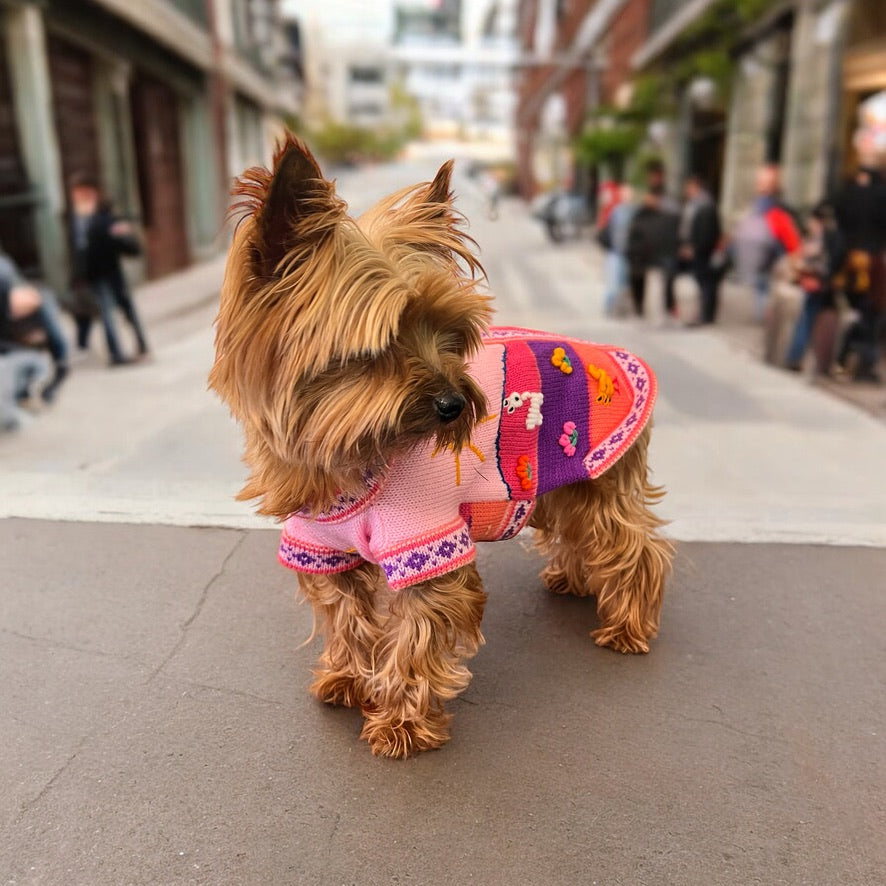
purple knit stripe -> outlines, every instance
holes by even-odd
[[[382,555],[379,559],[379,564],[384,569],[390,589],[397,590],[422,582],[451,571],[473,560],[475,556],[475,548],[467,525],[463,524],[434,539],[394,553]]]
[[[501,540],[510,539],[516,535],[523,529],[534,509],[535,503],[534,499],[514,502],[512,511],[509,516],[507,524],[503,530],[500,537]]]
[[[303,545],[290,539],[284,535],[278,550],[278,561],[286,567],[297,571],[318,574],[330,574],[346,571],[355,567],[363,561],[360,555],[352,552],[343,552],[332,549]]]
[[[300,510],[299,515],[313,519],[318,523],[336,523],[345,521],[368,506],[382,488],[382,477],[373,476],[368,470],[365,475],[365,490],[359,495],[349,493],[345,494],[339,494],[335,503],[329,509],[312,518],[309,510]]]
[[[583,464],[583,457],[589,448],[588,431],[590,424],[589,388],[585,367],[576,351],[566,341],[554,342],[530,341],[529,345],[535,357],[541,376],[544,399],[542,407],[543,422],[539,430],[538,449],[538,496],[560,486],[588,478],[587,470]],[[559,442],[566,422],[574,422],[578,433],[575,455],[568,457]],[[573,367],[572,373],[567,375],[550,361],[556,347],[563,347]]]

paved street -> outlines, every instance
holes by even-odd
[[[880,884],[886,866],[884,581],[886,570],[886,422],[801,378],[764,367],[741,344],[749,331],[671,329],[658,321],[604,321],[598,259],[586,242],[551,246],[520,204],[506,202],[498,222],[485,219],[480,194],[462,174],[455,184],[498,300],[498,322],[542,327],[631,347],[653,364],[662,386],[650,462],[669,492],[661,510],[680,549],[658,639],[649,657],[624,657],[596,648],[586,635],[595,622],[590,601],[551,597],[535,578],[541,564],[527,539],[481,548],[480,564],[489,594],[484,647],[473,663],[474,682],[455,705],[454,740],[442,750],[402,764],[376,760],[358,740],[359,715],[313,703],[305,691],[317,644],[302,645],[310,633],[310,612],[293,604],[294,578],[275,563],[276,531],[233,499],[243,476],[237,428],[206,389],[219,262],[174,285],[146,287],[138,294],[157,356],[151,365],[108,371],[101,362],[98,338],[52,410],[37,416],[20,435],[0,438],[1,710],[0,873],[8,884],[625,884]],[[376,196],[433,172],[426,160],[340,175],[340,190],[358,211]]]

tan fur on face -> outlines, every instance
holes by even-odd
[[[282,518],[305,506],[315,512],[331,505],[337,494],[361,487],[367,470],[383,470],[389,458],[431,435],[441,444],[460,448],[469,441],[471,425],[486,413],[485,400],[466,370],[466,360],[476,351],[490,315],[488,298],[475,289],[482,269],[452,207],[449,186],[452,163],[443,165],[432,183],[403,189],[354,221],[302,142],[291,136],[276,153],[273,171],[252,168],[240,179],[234,192],[244,197],[237,208],[244,213],[230,252],[217,322],[216,357],[209,384],[225,399],[246,430],[245,458],[253,472],[240,498],[261,497],[260,512]],[[433,399],[450,391],[459,392],[469,403],[461,420],[442,426],[433,411]]]

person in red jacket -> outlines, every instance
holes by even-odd
[[[740,276],[753,288],[756,295],[756,313],[758,321],[764,318],[769,297],[772,267],[781,255],[797,255],[802,247],[801,233],[792,215],[780,198],[780,168],[774,164],[766,164],[757,171],[755,186],[756,196],[751,208],[739,222],[732,236],[731,250],[733,259]]]

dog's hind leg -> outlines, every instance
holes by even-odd
[[[374,755],[404,757],[419,751],[438,747],[448,740],[450,715],[444,709],[445,702],[453,698],[467,686],[471,676],[463,661],[475,654],[483,640],[480,628],[486,596],[475,566],[470,564],[432,580],[397,592],[391,602],[386,635],[380,643],[376,659],[376,669],[369,687],[369,701],[364,707],[365,723],[361,734],[369,743]]]
[[[377,610],[377,596],[385,591],[384,578],[379,568],[373,564],[365,563],[349,571],[330,575],[299,574],[301,592],[312,605],[314,613],[314,632],[323,635],[325,646],[314,672],[315,679],[309,690],[321,701],[352,707],[361,705],[366,699],[366,685],[373,671],[373,650],[382,634],[384,615]]]
[[[596,479],[559,488],[541,497],[531,520],[538,531],[537,540],[540,550],[550,558],[542,577],[546,585],[554,592],[596,596],[599,627],[591,633],[597,644],[611,647],[619,652],[649,652],[649,642],[658,632],[664,586],[673,559],[673,546],[657,532],[663,522],[650,509],[664,495],[663,490],[648,483],[646,458],[649,436],[648,427],[626,454],[608,471]]]

